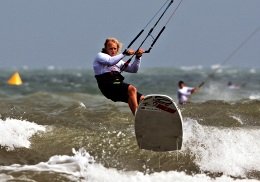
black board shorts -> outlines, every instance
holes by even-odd
[[[128,88],[130,84],[123,82],[117,82],[115,83],[108,83],[98,84],[99,88],[104,96],[109,99],[110,99],[115,102],[119,101],[123,102],[128,103],[128,99],[129,97],[128,92]],[[141,93],[137,92],[137,99],[139,105],[140,98],[142,95]]]
[[[129,97],[128,92],[128,88],[130,84],[123,82],[124,78],[119,72],[109,72],[99,75],[95,75],[95,77],[97,80],[99,89],[106,98],[110,99],[115,102],[119,101],[123,102],[128,103],[128,99]],[[140,98],[142,95],[141,93],[137,92],[137,101],[139,105]]]

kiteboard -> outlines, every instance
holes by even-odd
[[[139,105],[135,115],[135,132],[138,145],[140,149],[144,149],[149,150],[160,152],[167,151],[180,150],[182,146],[182,138],[183,134],[182,125],[182,116],[180,111],[173,99],[166,95],[153,94],[145,96]]]

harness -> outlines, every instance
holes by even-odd
[[[123,82],[124,78],[121,74],[122,73],[115,71],[111,71],[113,72],[109,72],[99,75],[95,75],[95,77],[99,85],[106,84],[121,84]]]

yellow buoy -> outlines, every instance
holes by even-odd
[[[11,76],[7,82],[9,85],[21,85],[22,83],[21,77],[20,76],[18,72],[15,72],[15,73],[11,75]]]

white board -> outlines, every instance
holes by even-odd
[[[145,96],[144,100],[140,103],[137,111],[135,117],[135,132],[137,141],[139,148],[148,150],[157,151],[167,151],[180,150],[182,145],[182,138],[183,134],[182,127],[182,116],[180,111],[174,101],[169,96],[156,94],[155,94]]]

